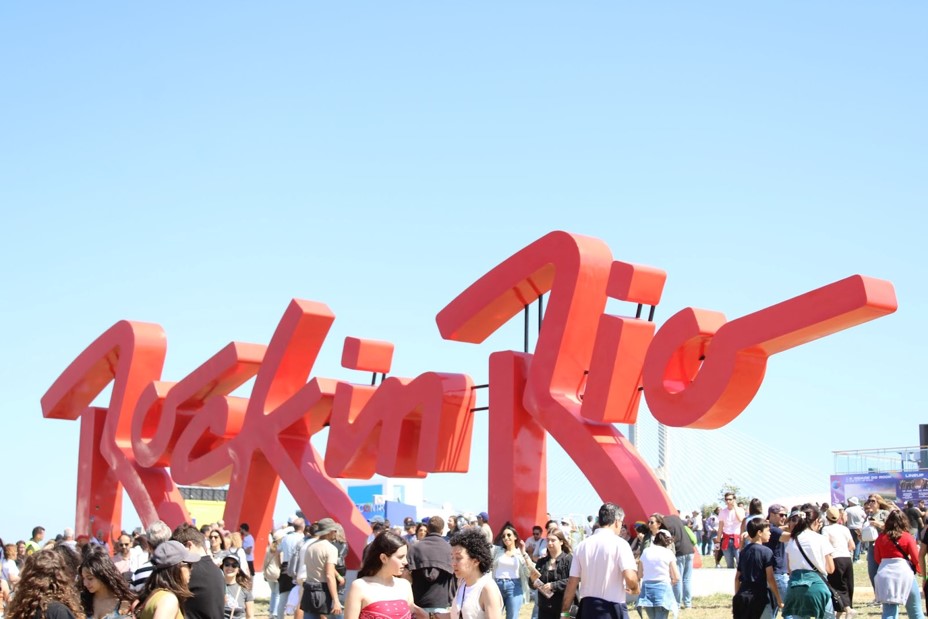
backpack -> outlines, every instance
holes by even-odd
[[[304,558],[302,552],[306,542],[306,538],[305,537],[298,542],[287,565],[286,572],[294,581],[296,581],[299,570],[303,563]]]

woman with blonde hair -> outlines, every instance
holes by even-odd
[[[69,572],[62,556],[49,550],[41,550],[30,555],[26,558],[15,593],[8,605],[5,615],[6,619],[85,619],[74,579],[69,577]]]
[[[231,544],[227,547],[227,551],[232,551],[239,557],[241,568],[249,577],[251,576],[247,561],[247,555],[243,547],[243,537],[239,531],[233,531],[230,535]]]

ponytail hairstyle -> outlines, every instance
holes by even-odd
[[[790,517],[791,526],[790,530],[791,538],[796,539],[800,534],[806,530],[813,530],[813,524],[818,521],[821,515],[818,506],[810,503],[807,503],[798,508],[794,508],[791,512]]]

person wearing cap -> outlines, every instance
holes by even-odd
[[[304,519],[297,517],[293,517],[288,521],[293,530],[286,535],[279,543],[280,552],[281,572],[278,580],[279,590],[279,599],[276,614],[277,619],[284,619],[289,592],[294,588],[294,577],[295,571],[289,569],[291,560],[293,561],[299,546],[304,543]]]
[[[859,559],[863,545],[862,538],[862,528],[866,523],[867,518],[866,513],[860,503],[858,497],[853,496],[848,499],[848,505],[845,511],[845,523],[851,533],[855,546],[852,559],[856,563]]]
[[[243,568],[240,555],[233,551],[226,551],[222,558],[221,566],[224,578],[224,615],[226,619],[253,619],[254,613],[254,596],[251,590],[252,582],[250,577]]]
[[[403,537],[408,544],[412,544],[417,542],[416,529],[417,524],[414,518],[407,516],[404,520],[404,533]]]
[[[829,583],[836,594],[834,598],[839,602],[835,610],[839,619],[853,604],[854,580],[852,556],[854,544],[850,531],[846,526],[840,523],[840,509],[836,506],[831,506],[826,510],[825,517],[826,522],[821,532],[824,537],[830,542],[834,550],[832,554],[835,569],[827,578]]]
[[[772,551],[774,560],[774,579],[781,599],[785,599],[788,586],[788,577],[786,562],[786,543],[790,538],[790,532],[784,529],[788,526],[788,512],[782,504],[773,504],[768,507],[767,518],[770,525],[769,529],[770,535],[768,540],[762,543]],[[773,610],[773,618],[779,614],[779,607]]]
[[[192,563],[200,562],[200,555],[192,553],[179,542],[170,539],[157,545],[152,554],[151,561],[153,569],[147,580],[140,596],[138,619],[183,619],[182,603],[193,596],[188,587]]]
[[[131,584],[133,590],[137,593],[142,591],[148,578],[154,569],[154,567],[151,556],[160,544],[170,539],[172,535],[171,529],[162,521],[156,520],[150,524],[146,530],[145,538],[149,546],[150,558],[139,566],[133,574]]]
[[[262,571],[263,578],[268,584],[270,589],[269,610],[270,614],[275,614],[279,600],[280,593],[278,580],[281,572],[280,554],[279,545],[286,533],[283,529],[276,529],[271,536],[270,542],[266,551]]]
[[[338,550],[333,543],[337,534],[337,524],[330,518],[322,518],[316,523],[315,540],[304,552],[304,564],[306,573],[300,605],[306,619],[317,619],[323,615],[340,615],[343,611],[338,595],[339,577],[336,568],[338,561]]]
[[[488,542],[492,544],[494,535],[489,523],[489,518],[488,513],[484,511],[477,514],[476,519],[476,523],[486,538]]]

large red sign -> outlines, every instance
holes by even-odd
[[[161,380],[167,337],[158,325],[121,320],[102,334],[70,364],[41,400],[44,417],[81,420],[76,529],[80,533],[121,530],[121,493],[125,489],[144,524],[160,518],[173,526],[189,518],[176,484],[229,485],[224,521],[250,523],[256,533],[256,562],[261,562],[281,480],[310,519],[329,515],[345,525],[353,564],[357,565],[369,527],[335,478],[422,477],[431,472],[465,472],[469,466],[474,401],[474,383],[468,375],[427,372],[414,378],[389,377],[376,386],[311,376],[314,363],[336,316],[322,303],[294,299],[287,308],[268,345],[231,343],[179,382]],[[534,352],[495,352],[489,357],[489,510],[499,522],[509,519],[526,532],[547,512],[545,434],[550,433],[577,464],[603,499],[621,503],[631,519],[674,508],[650,467],[613,424],[635,422],[642,391],[655,418],[669,426],[711,429],[723,426],[743,412],[761,386],[768,356],[896,311],[897,305],[891,282],[856,275],[729,322],[718,312],[688,308],[672,316],[656,333],[652,321],[604,313],[608,298],[653,306],[659,303],[667,274],[658,269],[615,261],[602,240],[554,231],[510,257],[470,286],[437,315],[442,338],[478,344],[540,296],[551,293]],[[346,337],[341,364],[350,369],[388,374],[392,359],[391,343]],[[329,426],[324,458],[311,445],[310,436]],[[91,402],[112,383],[108,407],[94,407]],[[255,381],[249,399],[230,395],[253,377]]]

